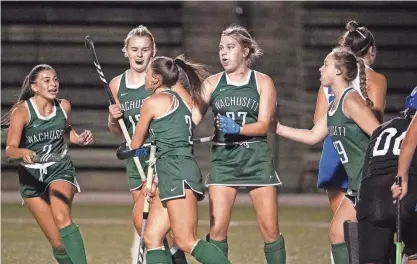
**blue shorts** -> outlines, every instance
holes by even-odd
[[[319,165],[319,173],[318,178],[317,187],[323,189],[348,189],[348,178],[342,163],[341,162],[339,156],[334,147],[330,136],[327,136],[324,141],[322,153]]]

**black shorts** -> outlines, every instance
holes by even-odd
[[[363,180],[361,185],[359,201],[356,208],[357,213],[359,240],[359,258],[361,263],[384,262],[393,254],[392,250],[394,235],[396,231],[396,207],[393,203],[392,195],[390,190],[393,180],[393,176],[381,177],[369,178]],[[417,193],[414,189],[410,191],[401,202],[401,227],[402,239],[405,245],[403,253],[407,255],[411,259],[417,259],[417,214],[416,210],[417,200]]]

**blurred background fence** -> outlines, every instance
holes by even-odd
[[[219,2],[51,2],[19,2],[1,2],[1,107],[3,115],[17,99],[23,79],[33,66],[40,63],[48,63],[57,70],[60,80],[60,97],[70,100],[73,108],[72,124],[79,132],[86,128],[93,130],[97,143],[87,148],[73,146],[70,153],[78,172],[78,178],[83,190],[96,191],[127,191],[127,181],[124,171],[124,163],[115,158],[115,149],[122,139],[112,135],[107,128],[107,114],[108,100],[90,59],[90,55],[84,45],[84,37],[89,34],[95,42],[99,58],[108,81],[128,68],[128,63],[121,51],[123,41],[130,29],[140,24],[146,25],[154,34],[159,55],[174,56],[183,53],[190,59],[209,65],[212,73],[221,71],[217,50],[221,31],[231,23],[240,24],[248,28],[266,54],[252,67],[271,76],[278,90],[279,106],[277,110],[282,123],[293,126],[307,128],[312,126],[312,120],[319,83],[319,69],[324,58],[336,44],[346,22],[353,19],[366,26],[374,33],[377,45],[377,59],[373,67],[387,77],[388,89],[385,120],[392,118],[402,109],[405,97],[417,83],[417,2],[241,2],[237,1]],[[268,138],[279,175],[284,184],[281,190],[285,192],[317,192],[316,181],[321,144],[311,147],[281,139],[271,134]],[[2,154],[2,190],[17,190],[18,184],[14,166],[6,164]],[[195,152],[204,176],[208,173],[210,166],[210,154],[208,145],[198,145]],[[195,137],[207,136],[212,133],[212,114],[209,113],[202,124],[196,129]],[[4,153],[6,132],[2,131],[2,152]]]

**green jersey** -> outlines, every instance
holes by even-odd
[[[144,85],[136,86],[132,86],[128,85],[127,75],[128,70],[122,74],[120,81],[118,93],[117,95],[123,111],[123,119],[130,135],[132,136],[135,128],[140,116],[141,107],[145,99],[151,95],[150,91],[146,90]]]
[[[192,129],[191,110],[188,106],[176,92],[170,90],[162,91],[173,96],[172,109],[164,115],[156,119],[153,119],[150,124],[149,133],[151,138],[155,143],[157,147],[157,158],[165,156],[182,156],[193,157],[192,150]]]
[[[62,153],[65,145],[65,133],[67,125],[67,116],[60,104],[58,100],[54,100],[53,112],[48,117],[41,116],[38,110],[31,99],[25,101],[29,114],[30,121],[24,128],[23,130],[19,147],[29,149],[33,151],[38,155],[42,155],[50,153]]]
[[[331,136],[334,146],[340,157],[341,163],[343,164],[347,174],[349,186],[347,191],[347,195],[356,196],[358,191],[362,175],[362,172],[366,150],[369,142],[369,138],[361,128],[351,119],[346,117],[343,111],[343,105],[346,95],[350,92],[357,92],[352,88],[347,88],[343,93],[337,105],[334,105],[334,102],[330,105],[327,116],[327,123],[329,135]]]
[[[247,83],[242,85],[237,85],[228,79],[227,75],[224,71],[211,97],[210,105],[215,116],[219,114],[233,119],[240,126],[257,122],[258,118],[260,97],[258,90],[258,86],[254,70],[249,71],[249,79]],[[251,137],[240,135],[226,135],[217,129],[216,129],[214,141],[221,142],[238,142],[252,140],[266,140],[266,135],[263,137]]]

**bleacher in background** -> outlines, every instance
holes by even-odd
[[[122,2],[57,2],[12,2],[2,3],[1,17],[2,21],[2,110],[4,114],[17,99],[23,79],[33,66],[39,63],[48,63],[57,70],[60,81],[60,97],[68,99],[72,105],[72,124],[79,132],[86,128],[93,130],[96,140],[95,144],[87,148],[72,146],[70,153],[78,172],[81,186],[90,189],[114,188],[126,191],[127,181],[124,172],[124,163],[115,158],[115,149],[122,140],[109,132],[107,127],[108,99],[93,65],[89,51],[84,47],[84,37],[89,34],[95,42],[97,53],[108,81],[125,71],[129,65],[121,50],[126,36],[131,29],[141,24],[146,25],[154,34],[159,55],[176,56],[181,52],[183,39],[182,32],[182,4],[177,2]],[[14,166],[4,164],[4,156],[2,162],[2,181],[4,189],[17,187]],[[2,133],[2,150],[3,152],[6,133]]]
[[[417,2],[355,2],[350,2],[305,2],[303,6],[302,23],[304,30],[302,40],[303,46],[302,50],[303,70],[303,92],[300,100],[314,107],[318,89],[320,84],[318,81],[320,77],[318,70],[321,66],[325,57],[337,43],[338,38],[343,34],[345,24],[351,20],[356,20],[362,25],[367,27],[373,33],[377,47],[377,57],[375,62],[371,67],[386,76],[388,84],[384,120],[388,120],[397,115],[403,109],[405,98],[417,84]],[[317,177],[317,166],[321,151],[321,144],[311,148],[309,155],[305,155],[306,159],[306,177]],[[312,112],[303,112],[302,123],[304,127],[312,127]]]
[[[175,56],[183,52],[192,60],[208,64],[212,73],[221,71],[217,52],[221,31],[230,23],[241,23],[247,26],[266,54],[255,64],[254,68],[271,76],[277,86],[279,102],[278,112],[284,124],[307,128],[312,126],[312,119],[319,82],[319,68],[328,52],[334,47],[347,21],[354,19],[366,26],[374,33],[377,45],[377,59],[373,67],[388,78],[388,93],[385,119],[391,118],[402,108],[405,97],[417,83],[417,2],[195,2],[56,2],[1,2],[1,8],[1,58],[2,68],[1,89],[2,95],[1,106],[3,115],[16,100],[24,77],[36,63],[48,63],[58,71],[61,86],[60,97],[70,100],[73,107],[72,124],[79,132],[86,128],[93,130],[97,143],[87,148],[73,146],[70,152],[76,166],[81,186],[88,190],[128,190],[123,163],[115,158],[115,149],[122,139],[112,135],[107,128],[107,114],[108,100],[92,63],[90,54],[84,46],[84,37],[89,34],[95,42],[98,55],[108,81],[128,68],[128,62],[121,51],[124,39],[130,30],[140,24],[146,25],[154,34],[159,55]],[[315,184],[321,144],[312,148],[276,137],[271,134],[269,138],[281,179],[284,183],[282,190],[289,192],[300,191],[317,191]],[[2,157],[2,189],[16,189],[18,185],[13,165],[6,165]],[[195,152],[204,175],[209,171],[209,158],[208,146],[198,145]],[[197,137],[209,135],[213,129],[210,113],[204,124],[197,128]],[[4,151],[6,133],[2,132],[2,151]]]

